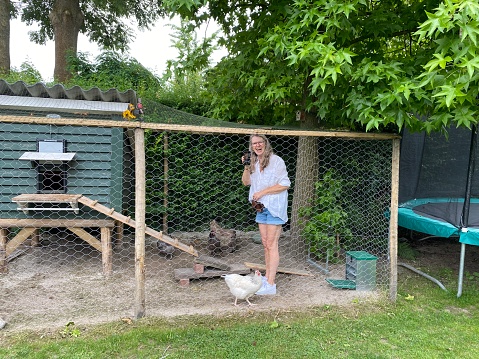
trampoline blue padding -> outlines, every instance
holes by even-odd
[[[398,209],[398,225],[415,231],[435,236],[447,238],[453,236],[458,236],[460,242],[466,244],[479,246],[479,198],[471,198],[469,210],[469,224],[467,228],[461,228],[461,216],[465,199],[459,198],[423,198],[408,201],[401,204]]]

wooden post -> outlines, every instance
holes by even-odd
[[[145,160],[144,137],[144,130],[141,128],[135,128],[135,220],[136,224],[135,233],[135,274],[136,284],[135,307],[135,319],[142,318],[145,314],[145,232],[146,228],[145,221]]]
[[[390,267],[390,301],[396,301],[397,297],[397,270],[398,238],[398,203],[399,181],[399,171],[400,149],[400,139],[393,139],[392,146],[392,165],[391,188],[390,222],[389,225],[389,245]]]
[[[124,226],[123,222],[117,220],[116,222],[115,220],[115,239],[114,243],[119,246],[122,245],[123,241]]]
[[[169,190],[168,183],[168,173],[169,169],[168,156],[168,134],[169,133],[165,132],[164,139],[164,159],[163,163],[164,169],[164,197],[163,204],[165,212],[164,211],[163,218],[163,230],[162,228],[163,233],[168,234],[168,215],[167,211],[168,205],[168,194]]]
[[[109,276],[112,272],[112,252],[111,233],[111,229],[107,227],[101,227],[101,239],[102,255],[103,275]]]
[[[38,228],[36,228],[31,237],[31,246],[34,247],[38,246],[40,241],[40,229]]]
[[[7,273],[8,271],[7,262],[6,249],[8,237],[8,230],[5,228],[0,228],[0,273]]]

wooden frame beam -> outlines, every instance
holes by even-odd
[[[218,127],[167,124],[132,121],[98,120],[91,119],[65,118],[56,119],[52,118],[27,116],[0,116],[0,122],[15,123],[44,124],[101,127],[137,128],[157,130],[165,130],[173,132],[182,132],[203,133],[208,134],[212,133],[233,134],[241,134],[248,135],[253,133],[257,134],[274,135],[302,136],[311,137],[333,137],[357,139],[389,140],[401,137],[397,134],[379,133],[367,133],[344,131],[326,131],[288,130],[274,129],[270,127],[266,128]]]

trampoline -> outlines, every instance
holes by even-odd
[[[479,174],[476,170],[477,156],[477,129],[475,125],[471,130],[466,128],[447,128],[447,135],[440,133],[434,133],[428,136],[424,133],[411,133],[404,131],[401,141],[401,146],[399,172],[399,189],[398,226],[433,236],[444,238],[457,237],[461,245],[458,287],[458,297],[461,296],[464,270],[465,245],[472,245],[479,246]]]
[[[461,222],[461,218],[464,202],[464,198],[425,198],[423,199],[413,199],[399,205],[398,212],[398,225],[405,228],[434,236],[446,238],[454,237],[458,237],[460,242],[466,244],[479,246],[479,198],[471,198],[470,202],[469,217],[469,224],[467,228],[462,228],[457,224]]]

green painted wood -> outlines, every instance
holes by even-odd
[[[0,123],[0,132],[5,132],[13,136],[27,132],[35,133],[45,137],[46,138],[54,138],[58,136],[73,136],[84,135],[89,133],[98,135],[99,136],[107,136],[111,133],[111,129],[107,127],[98,127],[66,126],[35,124],[4,123]]]
[[[111,175],[113,180],[111,182],[111,207],[118,209],[118,212],[122,213],[122,203],[123,181],[123,165],[124,131],[121,127],[112,129],[112,134],[111,151],[112,155],[111,162],[112,165],[111,170]]]
[[[67,143],[67,152],[76,152],[75,158],[66,165],[68,175],[67,180],[67,193],[76,194],[81,194],[97,200],[108,207],[115,207],[121,211],[122,207],[123,155],[123,128],[108,128],[65,126],[56,126],[29,124],[12,124],[0,123],[0,187],[0,218],[42,218],[46,213],[37,213],[26,215],[17,210],[17,204],[11,202],[12,197],[25,193],[36,193],[36,169],[32,167],[32,162],[18,159],[24,152],[37,152],[37,139],[65,139]],[[105,216],[86,207],[77,215],[67,212],[56,213],[52,210],[48,214],[48,218],[106,218]]]

